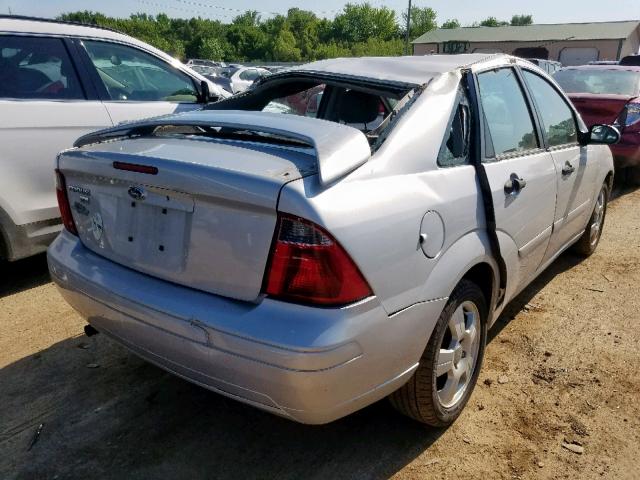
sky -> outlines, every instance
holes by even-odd
[[[264,17],[286,12],[292,6],[313,11],[320,16],[332,18],[348,2],[344,0],[265,0],[173,0],[0,0],[0,14],[10,13],[30,16],[55,17],[61,13],[80,10],[91,10],[117,17],[127,17],[132,13],[142,12],[150,14],[165,13],[172,17],[187,18],[197,16],[228,22],[243,10],[259,10]],[[600,0],[511,0],[414,0],[413,4],[420,7],[428,6],[437,11],[439,23],[455,17],[464,25],[492,16],[508,20],[515,14],[532,14],[535,23],[557,23],[626,20],[640,20],[640,0],[616,0],[611,2]],[[406,8],[407,0],[368,0],[372,5],[393,8],[399,13]],[[352,0],[354,4],[362,0]]]

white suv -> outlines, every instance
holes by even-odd
[[[136,39],[107,29],[42,19],[0,16],[0,154],[0,259],[15,260],[43,251],[61,229],[60,214],[57,207],[53,169],[57,152],[72,146],[76,138],[90,131],[115,125],[124,121],[201,108],[204,102],[230,95],[222,89],[168,55]]]

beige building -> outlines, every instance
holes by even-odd
[[[638,53],[640,46],[640,21],[632,21],[556,24],[535,24],[527,26],[483,27],[465,27],[453,29],[436,29],[426,33],[412,42],[414,55],[422,55],[434,53],[507,53],[526,58],[538,58],[559,61],[564,65],[578,65],[598,60],[618,60],[624,56]]]

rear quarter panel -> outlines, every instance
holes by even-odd
[[[383,146],[370,161],[342,180],[324,191],[319,185],[316,175],[287,184],[282,190],[278,210],[306,217],[329,230],[353,258],[388,313],[396,312],[413,304],[448,296],[467,269],[477,263],[490,260],[484,228],[484,214],[474,169],[471,165],[449,168],[438,168],[436,160],[456,95],[459,76],[447,75],[421,96],[398,124]],[[444,223],[444,243],[435,258],[427,258],[418,242],[422,218],[428,210],[438,212]]]

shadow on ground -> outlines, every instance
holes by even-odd
[[[50,278],[47,265],[46,254],[43,253],[38,255],[14,262],[8,262],[0,261],[0,298],[39,286],[49,282]]]
[[[42,351],[0,369],[0,478],[32,479],[51,478],[111,478],[115,479],[170,478],[277,478],[288,479],[311,478],[387,478],[404,467],[431,447],[444,431],[427,428],[397,414],[383,401],[326,426],[303,426],[259,411],[193,385],[142,361],[103,336],[81,337],[67,339]],[[579,263],[582,258],[565,253],[509,304],[491,332],[488,340],[495,338],[525,305],[555,276]],[[9,281],[4,275],[0,284],[0,297],[48,282],[45,258],[40,256],[8,267],[15,277]],[[39,424],[44,426],[37,442],[30,447]]]
[[[148,478],[388,478],[428,449],[444,431],[422,426],[398,414],[384,401],[326,426],[304,426],[270,415],[215,394],[173,376],[139,359],[102,335],[89,338],[82,336],[65,340],[39,353],[20,360],[0,370],[0,450],[9,453],[0,457],[0,477],[25,479],[38,478]],[[564,255],[509,305],[490,334],[493,339],[526,303],[557,274],[575,265],[581,259],[570,255]],[[27,450],[40,423],[44,428],[36,444]],[[87,368],[88,364],[98,364],[98,368]]]
[[[285,478],[386,478],[403,467],[428,448],[443,432],[427,428],[397,414],[383,401],[346,418],[325,426],[305,426],[264,413],[191,384],[140,360],[103,336],[89,338],[81,337],[68,339],[0,370],[0,450],[4,452],[0,459],[0,477],[26,479],[55,478],[173,478]],[[37,442],[28,450],[40,423],[44,425]],[[99,368],[86,368],[89,363],[99,363]]]
[[[610,197],[610,201],[614,201],[631,193],[632,193],[638,189],[638,187],[625,182],[624,178],[619,176],[614,176],[614,183]]]

